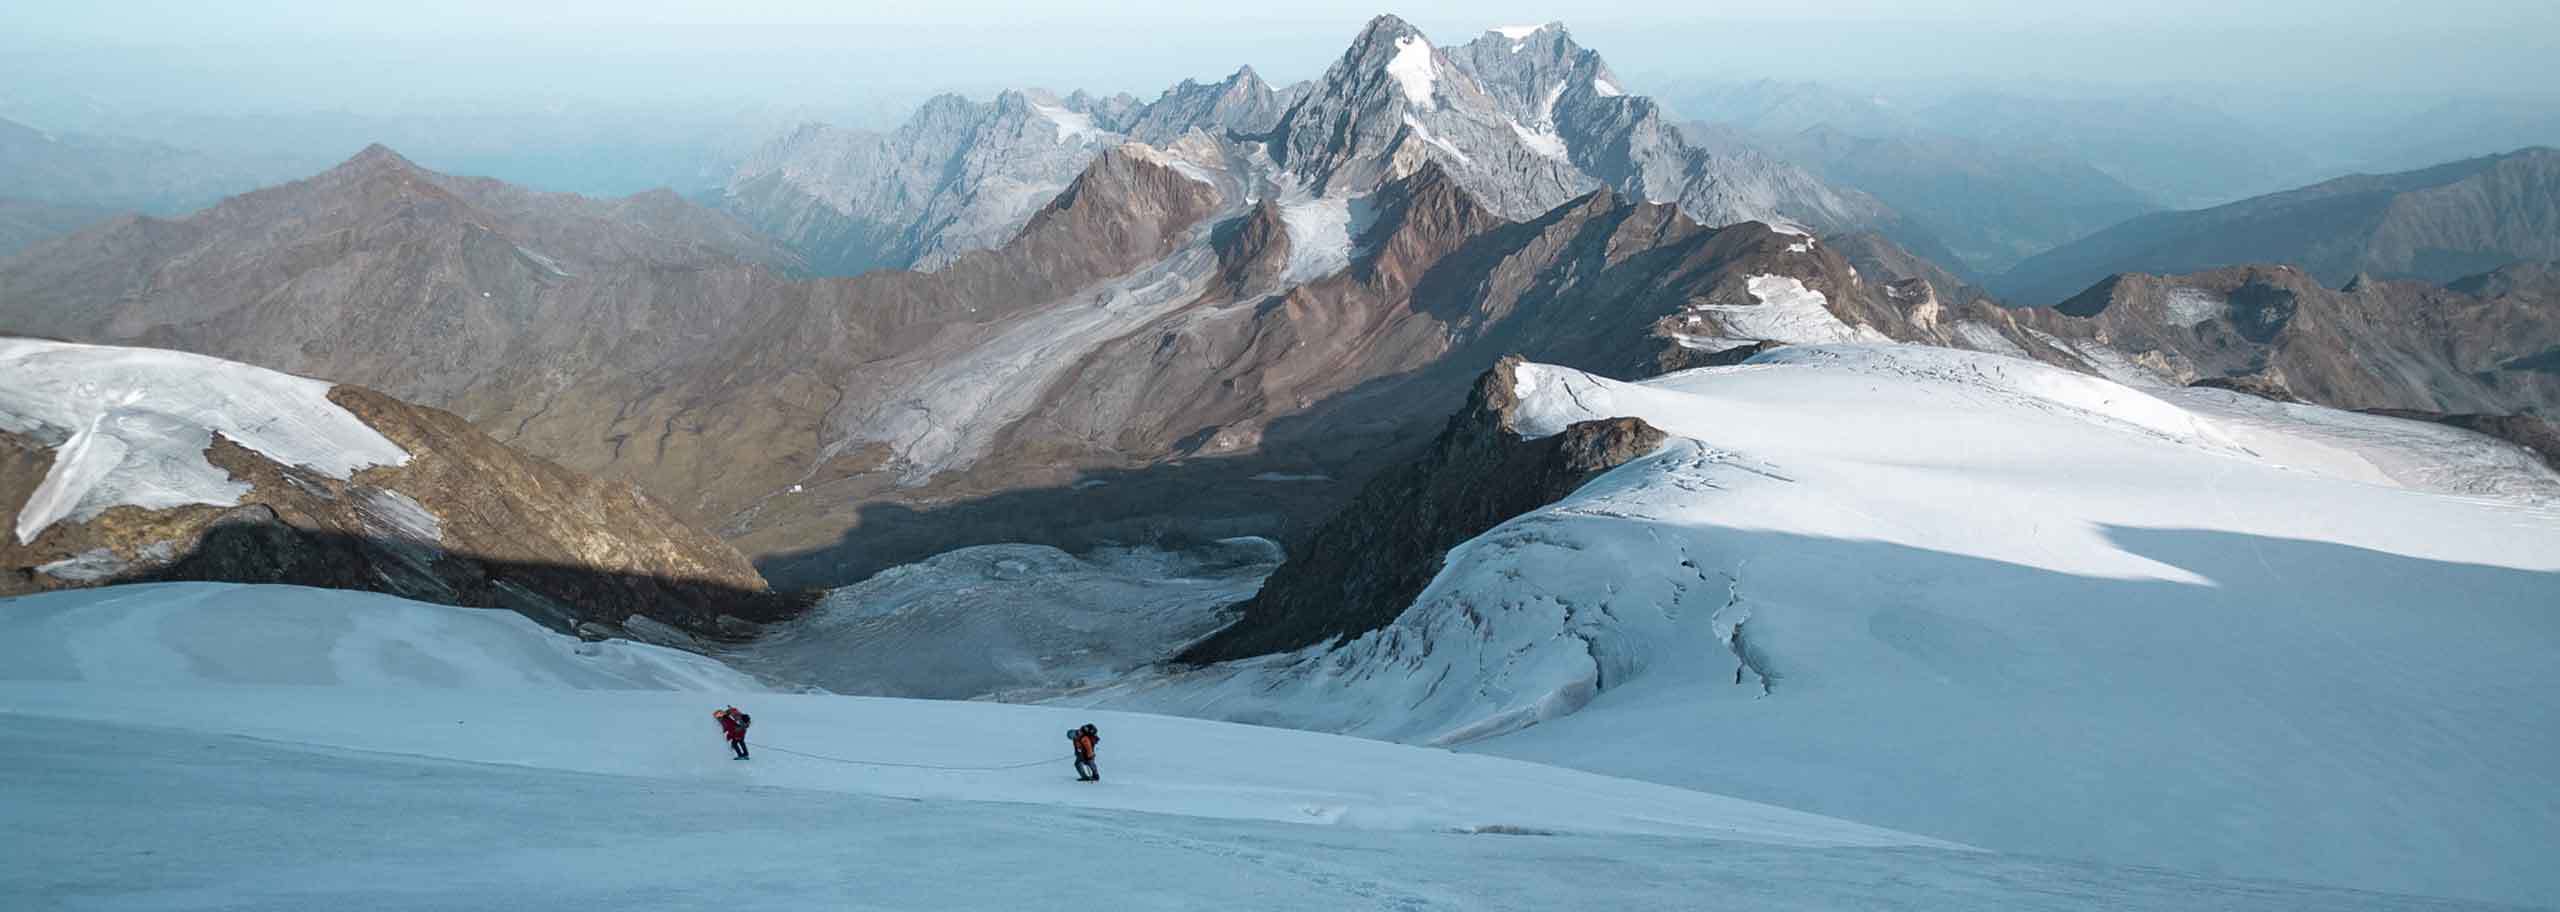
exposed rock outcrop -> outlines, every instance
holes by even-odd
[[[1565,497],[1596,475],[1654,451],[1666,436],[1639,418],[1581,421],[1552,436],[1523,440],[1514,426],[1517,357],[1507,357],[1480,377],[1468,401],[1419,459],[1381,473],[1344,509],[1330,520],[1242,606],[1238,622],[1184,652],[1182,661],[1212,662],[1288,650],[1365,633],[1393,622],[1438,573],[1447,550],[1505,521]]]

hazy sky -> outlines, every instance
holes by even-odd
[[[2044,89],[2228,85],[2238,92],[2414,95],[2531,89],[2560,85],[2560,0],[2392,2],[2376,0],[1974,0],[1970,2],[1456,2],[1352,3],[1327,0],[1201,4],[954,0],[894,4],[808,0],[456,0],[386,3],[357,0],[6,0],[0,3],[0,113],[158,107],[191,111],[394,110],[461,106],[534,107],[566,102],[705,103],[901,109],[933,89],[981,94],[1015,84],[1132,92],[1146,98],[1183,77],[1213,78],[1248,62],[1278,82],[1317,75],[1371,14],[1396,11],[1445,44],[1465,41],[1490,25],[1561,19],[1642,91],[1673,97],[1680,81],[1775,76],[1887,89],[1973,83]]]

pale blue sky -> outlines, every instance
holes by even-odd
[[[904,105],[934,89],[986,92],[1014,84],[1152,94],[1182,77],[1215,77],[1248,62],[1279,82],[1314,76],[1371,14],[1393,10],[1444,43],[1464,42],[1488,26],[1561,18],[1643,91],[1672,96],[1681,81],[1768,76],[1890,88],[1980,84],[2047,91],[2134,86],[2200,92],[2415,95],[2542,88],[2560,84],[2560,2],[2312,0],[2041,0],[1911,3],[1847,0],[1792,4],[1705,2],[1253,2],[1175,5],[1061,0],[1033,3],[951,0],[896,4],[807,0],[448,0],[438,3],[157,0],[9,0],[0,6],[0,113],[157,105],[173,110],[301,110],[677,101],[829,106]]]

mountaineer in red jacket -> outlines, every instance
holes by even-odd
[[[733,706],[717,710],[713,714],[718,721],[729,744],[732,748],[738,760],[748,759],[749,753],[746,743],[746,735],[752,717]]]

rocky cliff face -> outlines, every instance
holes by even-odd
[[[2253,263],[2285,263],[2303,269],[2325,286],[2339,287],[2358,274],[2442,283],[2516,262],[2560,259],[2560,150],[2535,148],[2392,175],[2357,175],[2208,209],[2147,215],[2033,257],[1988,284],[2015,304],[2054,304],[2116,273],[2182,274]]]
[[[1479,378],[1465,405],[1419,458],[1380,473],[1341,511],[1332,517],[1242,606],[1239,621],[1182,653],[1181,660],[1205,663],[1284,651],[1365,633],[1391,623],[1436,576],[1449,549],[1509,519],[1562,499],[1598,474],[1654,451],[1667,438],[1637,417],[1579,422],[1552,436],[1524,439],[1514,427],[1518,357],[1504,358]]]
[[[654,623],[708,635],[733,635],[794,610],[796,600],[774,594],[742,555],[626,483],[601,481],[503,446],[450,413],[412,405],[371,390],[278,376],[249,366],[173,353],[10,340],[0,351],[0,365],[27,385],[0,403],[0,496],[18,532],[0,543],[0,595],[132,581],[191,580],[281,583],[377,591],[446,604],[514,609],[558,629],[604,632]],[[351,437],[371,455],[362,466],[327,464]],[[83,409],[107,409],[89,427],[74,427]],[[307,392],[301,402],[274,390]],[[176,480],[201,476],[211,487]]]

